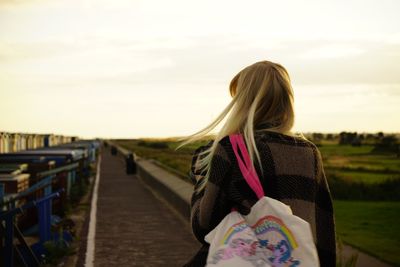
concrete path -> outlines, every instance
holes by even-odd
[[[356,267],[392,267],[392,265],[386,263],[380,260],[362,252],[350,246],[344,244],[343,249],[343,256],[346,258],[350,258],[352,254],[357,254],[358,256]]]
[[[199,249],[199,244],[192,235],[188,225],[166,206],[167,205],[158,199],[133,175],[126,175],[124,165],[120,157],[112,156],[109,150],[104,150],[102,155],[98,193],[95,239],[94,266],[149,266],[182,266]]]

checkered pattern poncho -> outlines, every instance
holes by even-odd
[[[259,151],[263,170],[256,164],[255,168],[262,184],[266,195],[276,199],[290,206],[294,214],[309,222],[317,248],[321,267],[334,267],[336,260],[335,228],[331,195],[324,172],[321,155],[317,147],[310,141],[274,132],[256,132],[255,137],[257,147]],[[235,207],[243,214],[248,214],[252,205],[257,202],[257,197],[243,178],[230,142],[229,137],[225,137],[219,143],[215,154],[212,160],[209,179],[204,189],[197,193],[201,181],[204,177],[204,172],[196,168],[198,153],[208,147],[211,143],[196,150],[193,156],[191,174],[197,181],[191,202],[191,224],[194,235],[203,245],[199,251],[185,266],[205,266],[208,250],[208,245],[203,238]]]

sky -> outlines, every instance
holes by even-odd
[[[335,132],[346,131],[369,132],[400,132],[399,116],[400,112],[400,1],[376,0],[263,1],[159,0],[0,0],[0,131],[38,133],[52,133],[90,138],[94,137],[111,138],[164,137],[189,135],[207,126],[231,100],[228,89],[229,82],[241,69],[257,61],[270,60],[282,64],[289,71],[295,96],[296,123],[293,130],[300,132]]]

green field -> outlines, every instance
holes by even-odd
[[[343,241],[372,255],[385,260],[390,263],[400,266],[400,233],[399,229],[400,217],[400,202],[377,202],[345,201],[335,200],[334,204],[337,234]]]
[[[387,180],[396,179],[400,178],[400,159],[394,154],[375,154],[371,151],[375,148],[371,145],[356,147],[349,145],[326,144],[319,147],[322,155],[327,176],[329,178],[330,175],[335,175],[342,178],[347,181],[367,183],[381,183]]]
[[[334,175],[347,181],[367,183],[367,184],[380,183],[390,180],[400,178],[400,159],[393,154],[372,154],[373,146],[369,145],[355,147],[348,145],[324,144],[318,148],[321,152],[327,177]],[[121,140],[117,142],[126,148],[131,150],[142,157],[155,159],[166,165],[171,167],[185,175],[188,173],[193,152],[197,147],[206,143],[208,141],[198,142],[184,147],[176,151],[175,149],[179,143],[175,141],[166,141],[158,140],[147,141],[143,144],[140,140]],[[155,148],[150,146],[155,143],[161,143],[166,146],[162,148]]]
[[[334,200],[334,205],[338,237],[345,242],[365,252],[399,266],[400,260],[400,215],[400,202],[375,201]],[[319,146],[323,159],[325,171],[329,182],[331,176],[341,179],[344,183],[334,183],[330,185],[341,187],[346,186],[353,187],[352,184],[364,184],[374,188],[378,185],[400,178],[400,160],[394,153],[373,153],[373,145],[367,145],[356,147],[348,145],[340,145],[330,142]],[[200,145],[207,143],[207,141],[195,143],[176,151],[175,149],[179,143],[172,140],[121,140],[117,142],[142,157],[155,159],[181,173],[181,177],[185,177],[189,170],[193,151]],[[378,193],[378,198],[387,191],[381,189]]]

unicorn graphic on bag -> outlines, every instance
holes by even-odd
[[[289,244],[285,240],[281,240],[276,246],[269,245],[267,240],[254,241],[250,239],[243,239],[239,238],[231,240],[228,247],[220,249],[212,256],[212,260],[209,264],[216,264],[222,260],[227,260],[232,258],[238,256],[244,260],[251,263],[255,267],[259,267],[269,265],[275,267],[296,267],[301,263],[297,260],[293,260]]]
[[[272,250],[273,254],[274,255],[268,258],[272,265],[272,266],[277,267],[295,267],[299,265],[301,261],[295,260],[294,261],[291,255],[291,250],[289,244],[285,241],[287,240],[281,240]]]
[[[252,263],[252,265],[256,267],[265,266],[267,259],[266,255],[261,251],[261,247],[259,242],[248,239],[237,238],[230,241],[229,246],[218,250],[216,252],[212,257],[210,264],[216,264],[222,260],[227,260],[232,258],[238,256],[244,260]]]

